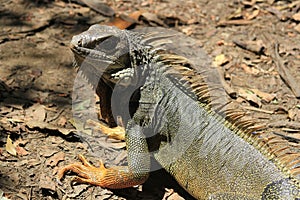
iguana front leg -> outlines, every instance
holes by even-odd
[[[128,166],[116,166],[109,168],[105,168],[102,162],[100,160],[100,167],[95,167],[89,163],[87,161],[82,155],[79,155],[79,159],[81,160],[83,164],[79,163],[70,164],[64,167],[59,171],[58,175],[58,179],[61,179],[67,171],[72,171],[79,175],[73,181],[80,183],[86,183],[103,187],[103,188],[118,189],[123,188],[130,187],[144,183],[147,179],[149,174],[150,166],[150,155],[148,151],[148,147],[145,136],[143,135],[141,126],[135,125],[127,129],[126,136],[126,144],[128,152]]]

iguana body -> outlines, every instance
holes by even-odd
[[[288,155],[282,153],[287,148],[270,148],[271,144],[280,142],[273,138],[262,140],[254,134],[256,130],[253,123],[242,119],[243,114],[232,110],[218,111],[212,108],[213,101],[210,99],[208,86],[201,75],[193,68],[185,58],[167,53],[158,47],[165,41],[155,33],[146,35],[121,30],[111,27],[94,25],[87,31],[73,38],[71,46],[78,64],[82,66],[79,70],[93,83],[100,79],[114,91],[120,99],[120,106],[112,112],[117,115],[121,115],[126,125],[126,144],[128,152],[128,166],[122,167],[114,167],[106,169],[102,164],[100,168],[91,167],[82,157],[83,166],[76,164],[65,167],[60,174],[60,178],[66,170],[73,170],[84,178],[77,178],[77,182],[85,182],[109,188],[121,188],[128,187],[143,183],[147,179],[150,169],[150,157],[153,156],[177,181],[184,188],[197,199],[279,199],[292,200],[300,198],[299,179],[299,154]],[[133,99],[138,99],[138,105],[132,109],[128,108]]]

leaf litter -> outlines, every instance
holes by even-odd
[[[72,56],[67,46],[72,36],[84,31],[93,23],[109,24],[123,29],[147,25],[167,27],[183,32],[199,40],[205,50],[215,59],[218,69],[224,76],[222,83],[233,101],[238,102],[257,119],[270,119],[269,127],[280,131],[279,137],[286,138],[296,150],[299,149],[300,130],[299,97],[299,55],[300,48],[298,43],[300,36],[299,9],[300,1],[244,0],[236,4],[219,0],[205,1],[188,1],[184,4],[177,0],[170,2],[165,1],[159,2],[149,0],[137,1],[104,1],[100,3],[95,1],[68,2],[59,0],[54,2],[48,1],[25,2],[20,0],[0,2],[2,9],[7,13],[20,13],[16,16],[8,16],[7,21],[0,20],[2,31],[0,37],[1,64],[0,71],[0,151],[1,179],[5,184],[0,183],[0,199],[65,199],[69,198],[92,199],[146,199],[193,199],[186,194],[178,193],[172,189],[165,192],[164,187],[157,189],[163,192],[154,192],[152,196],[144,192],[142,187],[133,190],[125,190],[121,198],[114,192],[100,188],[83,185],[68,186],[69,176],[67,176],[62,185],[55,181],[55,175],[59,167],[77,160],[77,153],[85,154],[94,164],[100,158],[113,165],[126,165],[125,143],[107,138],[97,130],[97,125],[86,128],[86,122],[75,123],[71,109],[71,94],[76,73],[72,66]],[[97,139],[81,138],[75,135],[79,130]],[[91,102],[85,102],[81,109],[88,110]],[[156,184],[149,188],[156,188]],[[278,48],[273,44],[279,44]],[[185,51],[193,51],[192,48]]]

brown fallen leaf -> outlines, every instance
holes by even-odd
[[[44,120],[46,116],[46,112],[43,105],[37,103],[33,105],[27,109],[25,111],[26,120],[40,121],[44,121]]]
[[[114,10],[105,3],[102,2],[97,0],[79,0],[82,2],[92,9],[93,10],[105,16],[111,17],[115,15],[115,14]]]
[[[65,116],[64,116],[60,117],[60,119],[58,121],[58,125],[62,127],[63,127],[67,124],[67,120]]]
[[[10,138],[9,134],[7,137],[6,145],[5,147],[7,152],[12,155],[15,156],[17,155],[16,147],[15,146]]]
[[[230,61],[228,57],[227,56],[223,54],[220,54],[216,56],[213,63],[217,66],[222,66],[226,64]]]
[[[56,185],[54,181],[53,182],[52,178],[43,173],[39,175],[41,176],[40,177],[39,184],[38,184],[41,189],[49,190],[49,192],[55,192],[56,188],[55,185]]]
[[[295,14],[291,17],[296,21],[300,21],[300,12]]]
[[[49,158],[46,162],[46,165],[49,166],[53,167],[57,165],[58,163],[59,162],[64,160],[65,159],[65,155],[64,152],[58,152],[58,153]]]
[[[300,32],[300,24],[299,24],[295,26],[294,28],[299,34]]]
[[[114,141],[110,142],[107,142],[100,144],[103,145],[104,149],[105,147],[107,148],[120,149],[124,149],[126,147],[126,143],[125,142],[121,142],[119,141],[115,142],[115,140],[111,139]],[[108,140],[110,140],[109,138]]]
[[[58,150],[56,149],[50,149],[46,146],[41,146],[40,148],[42,149],[39,151],[39,155],[48,158],[52,156],[58,152]]]
[[[246,50],[259,55],[264,54],[265,46],[266,45],[264,45],[262,40],[250,41],[246,41],[234,40],[233,43],[237,45],[239,47]]]
[[[36,166],[42,163],[41,162],[41,161],[37,159],[31,159],[27,160],[27,162],[26,167],[29,168]]]
[[[240,65],[241,67],[245,72],[249,74],[258,75],[260,72],[261,71],[254,67],[251,67],[247,65],[244,63],[243,63]]]
[[[23,147],[18,146],[17,145],[16,150],[17,155],[21,156],[25,156],[29,154],[30,153],[23,148]]]
[[[299,134],[295,133],[290,135],[292,136],[291,137],[295,138],[299,140],[300,140],[300,134],[298,133]]]
[[[86,191],[89,186],[87,185],[82,184],[80,185],[76,185],[72,186],[73,190],[71,194],[68,194],[68,198],[75,199],[79,199],[80,194],[81,194],[85,191]],[[101,195],[101,199],[107,199],[102,197],[104,196]],[[112,196],[111,194],[110,197]]]
[[[238,93],[238,95],[246,100],[251,104],[253,104],[257,107],[261,107],[262,105],[261,100],[257,97],[255,93],[251,92],[251,90],[243,89],[244,88],[239,88]]]
[[[14,144],[16,145],[14,146],[21,146],[19,145],[24,146],[29,142],[28,140],[24,140],[20,138],[17,140],[16,140]]]
[[[273,7],[266,7],[265,10],[276,16],[279,20],[284,21],[286,21],[288,18],[284,13],[280,11],[280,9]]]
[[[227,20],[232,20],[242,18],[242,8],[240,7],[238,7],[235,11],[225,18],[229,19]]]
[[[289,110],[288,111],[288,118],[291,120],[296,121],[300,119],[300,110],[297,108],[293,108]]]
[[[67,135],[71,133],[76,131],[75,129],[71,129],[63,128],[57,126],[44,122],[39,122],[31,120],[32,121],[29,121],[25,122],[26,126],[31,129],[45,129],[53,131],[57,131],[63,134],[63,135]]]
[[[260,11],[261,10],[254,10],[251,14],[247,13],[244,15],[244,18],[247,20],[251,20],[255,18],[259,15]]]
[[[125,29],[133,25],[134,24],[138,23],[139,17],[141,16],[142,12],[143,11],[136,11],[132,13],[129,16],[125,15],[121,15],[116,17],[111,21],[107,23],[106,24],[106,25],[111,26],[115,26],[119,28],[120,29]]]
[[[141,16],[143,20],[149,22],[147,23],[153,24],[153,23],[161,26],[165,26],[165,22],[164,24],[163,20],[159,19],[157,15],[158,14],[147,12],[144,13],[143,12]]]
[[[275,99],[276,95],[275,94],[271,94],[264,92],[261,91],[257,89],[251,89],[252,93],[253,92],[259,97],[263,100],[268,103]]]

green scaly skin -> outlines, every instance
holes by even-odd
[[[126,125],[126,140],[128,152],[128,163],[129,169],[138,179],[141,173],[145,178],[150,170],[150,157],[153,156],[165,170],[169,172],[185,190],[198,199],[271,199],[294,200],[300,198],[299,180],[273,155],[267,147],[252,136],[251,129],[236,125],[233,121],[224,117],[210,107],[204,82],[191,66],[180,66],[180,61],[184,60],[179,56],[170,58],[156,45],[155,41],[163,40],[154,34],[149,36],[105,26],[94,25],[87,31],[73,38],[71,46],[79,67],[84,61],[86,66],[79,69],[95,87],[100,78],[115,91],[117,92],[120,102],[113,114],[121,115]],[[138,106],[128,111],[128,102],[132,102],[132,95],[138,99]],[[198,84],[198,90],[193,88],[193,83]],[[132,113],[132,117],[126,113]]]

